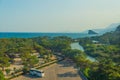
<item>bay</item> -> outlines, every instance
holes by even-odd
[[[81,38],[86,37],[97,36],[95,35],[90,35],[86,33],[47,33],[33,32],[0,32],[0,38],[27,38],[40,37],[46,36],[51,37],[61,36],[65,36],[73,38]]]

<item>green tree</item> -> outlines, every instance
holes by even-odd
[[[0,53],[0,66],[2,69],[3,71],[4,69],[4,68],[9,66],[10,65],[9,60],[10,60],[8,56],[3,53]]]
[[[9,69],[5,69],[7,76],[9,74],[11,70]]]
[[[5,80],[5,78],[3,73],[0,69],[0,80]]]
[[[21,55],[21,56],[24,66],[28,66],[29,68],[32,67],[39,62],[39,60],[36,56],[32,55],[28,52],[24,53]]]
[[[91,70],[89,76],[90,74],[90,80],[119,80],[120,78],[120,67],[118,67],[115,65],[114,64],[111,60],[101,60],[98,65],[99,66]]]

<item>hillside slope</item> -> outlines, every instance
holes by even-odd
[[[93,37],[93,39],[97,40],[103,43],[114,44],[120,44],[120,25],[118,26],[117,26],[116,30],[111,32],[108,32],[102,35],[97,37]]]

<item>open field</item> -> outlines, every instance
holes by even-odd
[[[82,80],[78,73],[77,69],[73,66],[76,65],[72,62],[68,60],[64,60],[62,61],[49,66],[42,69],[43,70],[45,71],[45,77],[41,78],[31,76],[28,74],[19,76],[19,77],[12,79],[13,80]]]

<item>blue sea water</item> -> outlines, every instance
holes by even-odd
[[[46,36],[50,37],[63,36],[67,36],[73,38],[80,38],[84,37],[97,36],[95,35],[90,35],[86,33],[32,33],[28,32],[30,33],[26,32],[0,32],[0,38],[27,38],[40,37]]]

